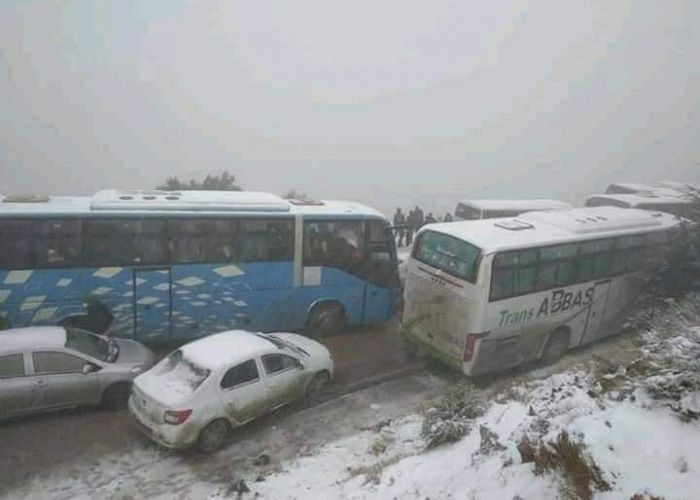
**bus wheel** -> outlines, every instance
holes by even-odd
[[[546,364],[552,364],[559,360],[567,351],[569,346],[569,332],[565,330],[560,329],[555,331],[550,335],[542,355],[542,361]]]
[[[345,315],[343,307],[340,303],[334,302],[317,304],[312,310],[308,319],[306,331],[313,338],[321,338],[339,333],[345,325]]]

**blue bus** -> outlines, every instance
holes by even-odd
[[[149,342],[191,339],[222,330],[237,328],[258,331],[303,330],[316,337],[334,333],[349,325],[382,323],[392,316],[399,293],[396,252],[388,220],[376,210],[353,202],[285,200],[269,193],[186,191],[179,192],[106,190],[91,196],[0,196],[0,328],[59,324]]]

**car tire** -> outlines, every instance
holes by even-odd
[[[125,409],[127,405],[131,390],[130,384],[124,383],[118,383],[107,388],[103,395],[102,406],[107,409],[113,411],[117,411]]]
[[[230,429],[229,423],[223,419],[219,419],[211,422],[200,432],[197,443],[198,450],[203,453],[211,453],[222,447],[228,436]]]
[[[561,329],[553,332],[548,339],[541,358],[542,362],[547,365],[555,363],[564,356],[564,354],[568,351],[569,345],[569,331]]]
[[[306,331],[309,336],[316,339],[334,335],[342,331],[346,323],[346,318],[343,306],[337,302],[331,302],[315,305],[308,318]]]
[[[314,376],[308,384],[306,390],[306,398],[312,401],[318,398],[321,392],[324,388],[330,381],[330,374],[326,371],[322,371],[314,375]]]

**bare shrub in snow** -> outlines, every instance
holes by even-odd
[[[577,499],[591,499],[594,491],[611,491],[610,485],[603,476],[601,469],[585,451],[585,445],[581,442],[572,441],[567,432],[562,430],[555,442],[541,443],[536,447],[526,439],[522,440],[518,446],[523,463],[535,463],[535,472],[538,476],[548,472],[559,473],[564,481],[561,494],[564,498]]]
[[[476,395],[469,385],[461,385],[451,391],[436,405],[424,411],[421,432],[421,436],[424,440],[427,448],[434,448],[440,445],[457,441],[470,432],[472,420],[484,414],[484,401]]]

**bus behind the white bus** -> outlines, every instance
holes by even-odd
[[[430,225],[419,233],[408,264],[402,332],[408,347],[425,351],[468,375],[475,375],[501,370],[538,359],[555,360],[567,351],[618,331],[641,286],[645,268],[666,247],[671,228],[677,225],[678,219],[666,213],[605,207],[551,212],[532,212],[516,218]]]
[[[504,199],[500,200],[496,199],[479,199],[475,200],[466,200],[457,204],[455,211],[455,219],[459,221],[462,220],[474,220],[513,217],[531,211],[558,210],[573,208],[571,204],[557,200],[547,199],[512,199],[508,200]]]

